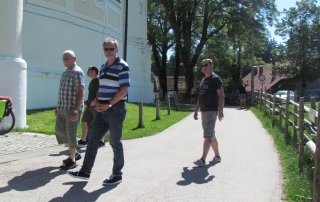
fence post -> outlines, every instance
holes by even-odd
[[[284,133],[285,131],[284,135],[285,133],[285,139],[287,142],[288,144],[289,140],[288,128],[289,118],[289,106],[290,92],[288,89],[287,93],[286,104],[285,121],[285,128]]]
[[[299,168],[302,169],[304,153],[304,97],[300,97],[299,100]]]
[[[179,104],[178,100],[178,96],[177,98],[178,94],[177,91],[174,91],[174,102],[176,109],[176,111],[179,111],[179,105],[178,102]]]
[[[171,105],[170,102],[170,98],[167,94],[166,96],[167,104],[167,111],[169,116],[171,113],[171,108],[170,110]]]
[[[276,113],[275,109],[276,101],[275,95],[274,93],[273,98],[272,113],[272,127],[274,127],[275,117],[275,113]]]
[[[139,102],[139,119],[138,128],[145,128],[144,122],[143,119],[143,102]]]
[[[310,100],[311,108],[315,110],[316,110],[316,106],[315,97],[311,97]]]
[[[159,103],[159,99],[157,94],[155,100],[156,98],[156,120],[161,120],[160,114]]]
[[[320,119],[318,119],[317,130],[316,144],[315,157],[314,159],[315,163],[314,169],[313,184],[313,192],[312,201],[320,201],[320,121],[319,121]],[[318,117],[320,113],[320,102],[318,105]]]
[[[314,109],[316,112],[316,101],[315,97],[311,97],[310,99],[311,105],[311,109]],[[315,123],[314,123],[316,126],[317,121],[319,118],[320,117],[316,117],[315,119]]]
[[[265,86],[264,97],[264,117],[266,114],[266,107],[267,103],[266,98],[267,100],[267,94],[266,96],[267,93],[266,92],[267,88]]]
[[[262,102],[263,104],[262,99],[263,89],[261,88],[260,101],[260,112],[262,109]]]

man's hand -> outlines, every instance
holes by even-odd
[[[98,112],[103,112],[107,110],[108,110],[109,106],[108,104],[104,104],[102,103],[96,102],[95,107],[94,109]]]
[[[194,112],[194,119],[197,120],[198,120],[198,113],[196,112]]]
[[[95,106],[96,102],[95,99],[90,102],[90,106]]]
[[[224,116],[223,111],[219,111],[218,114],[218,118],[220,122],[223,120]]]
[[[72,112],[70,116],[70,120],[73,122],[77,121],[78,117],[78,113],[76,113]]]

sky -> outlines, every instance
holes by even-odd
[[[284,8],[289,9],[291,7],[296,7],[296,2],[299,1],[300,3],[300,0],[276,0],[275,2],[277,6],[278,11],[283,11]],[[283,42],[282,38],[280,36],[276,36],[274,33],[275,29],[274,27],[268,27],[269,30],[271,34],[271,38],[273,38],[278,42]],[[320,6],[320,1],[318,0],[317,5]]]

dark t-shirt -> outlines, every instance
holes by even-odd
[[[243,84],[239,84],[238,88],[239,92],[239,94],[246,94],[246,89],[244,88],[248,85],[241,83]]]
[[[97,92],[99,88],[99,80],[100,79],[96,78],[92,80],[91,81],[88,88],[89,93],[88,94],[87,106],[90,106],[91,101],[95,99],[97,94]]]
[[[217,92],[217,90],[223,88],[222,80],[221,79],[217,74],[214,74],[209,77],[203,79],[200,84],[199,93],[199,101],[200,111],[218,111],[219,101],[219,96]]]

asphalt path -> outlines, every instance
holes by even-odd
[[[209,164],[204,167],[196,167],[193,162],[201,157],[203,142],[201,120],[194,121],[192,114],[176,124],[153,136],[131,140],[123,140],[125,155],[125,165],[123,169],[123,182],[115,186],[102,186],[102,182],[111,174],[113,154],[110,145],[99,149],[95,164],[89,181],[79,180],[66,175],[66,171],[59,170],[59,166],[68,153],[65,146],[53,146],[35,150],[0,156],[4,160],[0,162],[0,201],[121,201],[149,201],[178,201],[259,202],[269,202],[282,201],[282,176],[278,153],[274,147],[272,138],[263,127],[256,117],[249,111],[226,107],[224,111],[225,117],[222,122],[217,121],[216,131],[222,162],[213,166]],[[207,161],[211,160],[214,155],[211,149]],[[84,156],[85,148],[77,150]],[[82,165],[83,157],[77,164]]]

